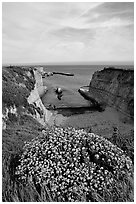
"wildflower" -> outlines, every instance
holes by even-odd
[[[57,195],[62,197],[62,200],[66,200],[63,196],[65,191],[67,195],[69,201],[76,201],[76,195],[75,197],[72,191],[78,189],[75,187],[78,183],[78,187],[81,188],[82,194],[85,190],[86,194],[93,185],[97,192],[102,191],[102,187],[110,185],[115,182],[114,181],[118,172],[115,169],[122,171],[129,169],[130,173],[132,170],[132,163],[129,157],[127,158],[120,149],[113,145],[105,139],[96,135],[92,133],[88,133],[83,130],[77,130],[74,128],[59,128],[53,127],[49,130],[45,130],[45,134],[28,143],[24,147],[24,152],[20,160],[20,164],[17,168],[16,173],[20,180],[23,180],[27,182],[27,178],[32,182],[34,176],[37,183],[50,184],[50,189],[52,192],[56,192]],[[91,160],[92,158],[88,152],[93,153],[95,160]],[[114,170],[111,174],[110,169],[112,166]],[[46,141],[46,133],[49,137],[48,141]],[[100,165],[100,160],[103,161],[103,166]],[[54,186],[52,182],[57,182]],[[105,170],[105,164],[107,165]]]
[[[95,157],[98,161],[99,158],[99,154],[96,154]]]

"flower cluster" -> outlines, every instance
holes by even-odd
[[[122,150],[117,147],[107,140],[92,133],[88,133],[82,129],[78,130],[74,128],[69,128],[53,127],[44,131],[41,136],[34,139],[30,142],[25,144],[24,148],[24,152],[20,160],[20,165],[17,167],[16,174],[21,181],[25,183],[28,181],[33,183],[47,186],[52,194],[54,195],[54,198],[61,198],[61,201],[80,201],[79,195],[86,195],[86,200],[90,200],[89,196],[93,190],[94,190],[102,196],[105,188],[111,191],[113,186],[117,179],[121,179],[119,177],[126,173],[132,174],[132,163],[129,157],[126,157]]]

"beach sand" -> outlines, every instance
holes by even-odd
[[[51,118],[49,122],[50,125],[55,125],[65,127],[72,126],[70,127],[81,128],[90,129],[91,131],[92,132],[99,135],[104,137],[109,138],[112,136],[113,132],[113,127],[117,127],[119,132],[121,136],[126,137],[133,133],[132,132],[134,128],[133,127],[133,123],[131,122],[126,122],[126,120],[124,116],[119,112],[115,110],[115,109],[111,107],[107,107],[104,112],[92,111],[87,111],[82,114],[74,114],[70,116],[64,116],[56,111],[53,112],[53,116]]]

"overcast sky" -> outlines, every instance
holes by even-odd
[[[59,3],[48,2],[42,3],[18,3],[20,2],[12,3],[4,2],[2,11],[3,13],[2,21],[3,25],[2,32],[2,53],[3,63],[15,63],[54,62],[89,62],[98,61],[96,62],[105,61],[132,61],[133,63],[134,57],[134,4],[129,2],[129,3],[122,2],[122,3],[117,2],[95,3],[88,2],[86,3],[77,2]]]

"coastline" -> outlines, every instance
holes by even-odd
[[[114,108],[108,107],[103,112],[99,112],[95,110],[93,111],[86,111],[83,113],[80,112],[75,114],[70,114],[70,111],[68,114],[68,109],[66,113],[64,109],[63,111],[63,114],[57,111],[53,111],[50,119],[48,122],[49,125],[54,125],[64,127],[71,127],[87,129],[89,128],[91,131],[92,132],[98,135],[102,136],[106,138],[111,138],[112,136],[114,126],[115,127],[117,127],[119,132],[121,136],[127,137],[133,130],[133,122],[131,121],[126,122],[124,115],[114,109]]]
[[[69,92],[66,86],[63,90],[63,95],[62,100],[58,100],[54,91],[56,86],[53,82],[56,82],[53,79],[42,82],[47,86],[48,91],[42,99],[44,106],[48,109],[49,102],[53,103],[51,105],[55,106],[55,110],[52,110],[52,115],[49,121],[48,120],[49,125],[53,125],[65,127],[71,126],[77,128],[85,128],[83,129],[89,128],[93,132],[98,135],[110,138],[112,135],[114,127],[117,127],[120,134],[125,137],[133,132],[134,128],[133,120],[123,113],[118,107],[123,102],[120,100],[119,101],[117,93],[123,94],[121,90],[124,90],[123,85],[126,88],[125,82],[123,77],[126,77],[127,83],[130,83],[130,86],[127,91],[128,93],[131,88],[130,78],[126,76],[124,70],[123,73],[125,75],[119,75],[119,73],[123,71],[120,69],[106,69],[105,67],[104,71],[100,71],[99,73],[102,73],[100,79],[97,76],[97,72],[94,73],[92,78],[96,79],[89,83],[95,83],[99,82],[99,86],[103,86],[106,90],[110,87],[111,94],[114,96],[111,106],[109,103],[104,111],[100,112],[93,105],[91,108],[91,103],[83,98],[76,89],[74,91]],[[114,80],[109,82],[107,87],[107,75],[111,78],[110,71],[114,72],[115,70],[114,76]],[[101,98],[108,97],[106,94],[108,92],[104,92],[101,94]],[[123,107],[127,109],[127,106],[123,104]],[[118,74],[121,79],[117,81],[118,77]],[[116,105],[112,104],[117,100]],[[132,95],[128,96],[131,100]],[[120,88],[120,93],[117,89]],[[110,98],[106,100],[111,100]],[[49,87],[48,85],[49,82]]]

